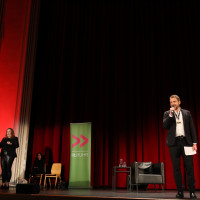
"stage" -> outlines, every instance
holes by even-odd
[[[71,200],[78,200],[87,199],[91,200],[96,199],[100,200],[103,199],[103,200],[110,199],[114,200],[121,199],[154,199],[175,199],[176,191],[177,190],[155,190],[139,191],[138,193],[135,191],[131,192],[124,189],[124,190],[118,189],[120,190],[113,191],[109,189],[72,189],[63,190],[55,189],[41,189],[40,193],[38,194],[16,194],[16,189],[14,188],[10,188],[9,191],[0,191],[0,199],[3,200],[23,200],[27,199],[34,200],[64,200],[62,199]],[[189,199],[189,193],[190,192],[186,191],[184,193],[185,199]],[[197,191],[196,194],[199,200],[200,195],[200,191]]]

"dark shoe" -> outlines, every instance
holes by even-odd
[[[177,199],[183,199],[184,197],[183,192],[178,192],[176,196]]]
[[[1,185],[0,189],[4,190],[5,188],[5,186],[3,185]]]
[[[5,186],[4,188],[5,190],[9,190],[9,186]]]
[[[190,195],[190,199],[197,199],[197,197],[195,193],[193,192],[191,192]]]

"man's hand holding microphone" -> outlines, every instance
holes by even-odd
[[[170,109],[170,116],[173,116],[173,112],[174,113],[176,109],[173,105]]]

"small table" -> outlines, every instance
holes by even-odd
[[[131,167],[130,166],[126,167],[122,167],[116,166],[114,168],[113,166],[112,181],[112,190],[116,190],[116,173],[129,173],[130,175],[130,184],[128,185],[130,185],[129,189],[131,192]],[[121,171],[123,170],[121,169],[126,169],[126,171]],[[121,170],[119,170],[120,168]]]

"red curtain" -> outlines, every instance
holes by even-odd
[[[69,170],[69,158],[70,140],[69,126],[70,122],[92,122],[92,186],[97,187],[110,187],[112,183],[112,167],[119,165],[119,159],[123,158],[127,165],[135,161],[141,161],[164,162],[166,180],[165,189],[175,189],[172,166],[166,141],[166,132],[162,127],[163,112],[169,109],[169,95],[174,94],[180,95],[182,102],[182,107],[191,111],[198,137],[200,124],[200,102],[198,69],[195,67],[199,65],[200,28],[198,21],[199,11],[193,1],[187,4],[180,1],[180,5],[176,2],[173,6],[163,2],[156,4],[152,2],[130,1],[49,1],[48,5],[41,3],[41,13],[38,44],[30,130],[29,155],[28,166],[30,166],[35,154],[40,151],[44,154],[48,150],[54,162],[62,162],[65,178],[68,182]],[[199,153],[194,158],[196,186],[200,190],[200,177],[199,170],[200,162]],[[118,187],[125,187],[126,178],[122,173],[118,178]]]

